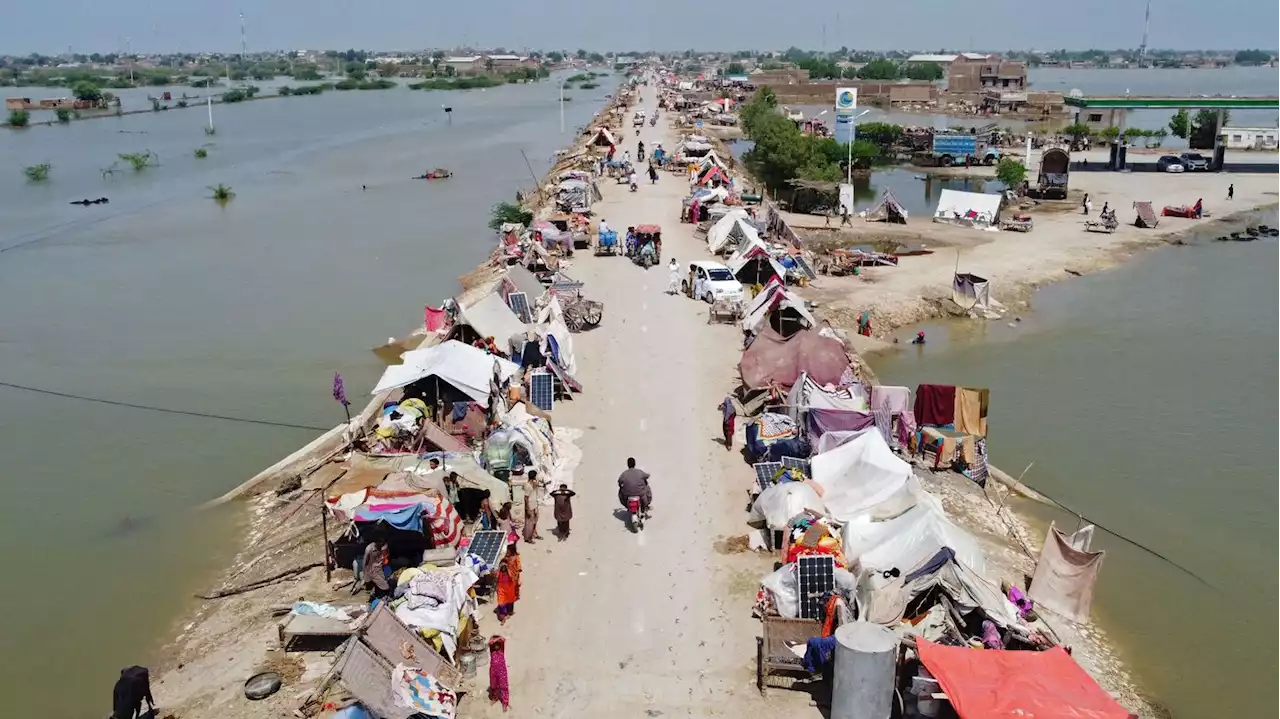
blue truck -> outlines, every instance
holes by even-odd
[[[980,142],[978,134],[944,133],[934,132],[931,151],[919,153],[914,158],[915,163],[921,165],[949,167],[966,164],[966,159],[971,158],[972,164],[994,165],[1001,155],[997,148],[988,146],[985,142]]]

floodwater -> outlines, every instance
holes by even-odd
[[[234,549],[239,512],[195,512],[192,508],[227,491],[344,418],[331,396],[333,372],[342,372],[351,401],[359,407],[381,370],[369,348],[422,322],[422,308],[456,292],[456,282],[493,248],[487,210],[542,174],[571,136],[560,133],[559,87],[555,78],[540,83],[460,92],[352,91],[215,106],[216,136],[206,136],[203,107],[0,132],[0,384],[0,441],[6,501],[0,505],[0,556],[10,583],[0,602],[5,624],[0,680],[11,716],[77,717],[102,715],[119,667],[150,661],[193,592],[205,588]],[[296,425],[270,426],[148,411],[20,390],[18,384],[72,395]],[[607,79],[597,91],[568,90],[567,133],[587,123],[614,85]],[[158,167],[103,175],[120,154],[150,150],[160,158]],[[43,161],[54,165],[48,182],[28,183],[20,169]],[[434,167],[452,168],[456,177],[439,183],[408,179]],[[224,208],[210,199],[209,185],[231,185],[236,195]],[[68,201],[103,196],[111,203],[81,208]]]
[[[1164,555],[1204,581],[1104,532],[1096,535],[1095,548],[1107,549],[1093,611],[1143,685],[1179,719],[1275,716],[1277,705],[1271,684],[1277,672],[1275,414],[1277,390],[1277,243],[1270,239],[1251,243],[1217,242],[1158,250],[1115,270],[1050,286],[1033,296],[1033,311],[1012,329],[1007,321],[926,325],[929,344],[872,361],[883,382],[912,386],[924,382],[990,387],[992,394],[991,461],[1016,476],[1034,462],[1024,481],[1088,518]],[[1044,528],[1051,519],[1071,532],[1077,517],[1032,504],[1023,506]],[[919,328],[902,328],[903,341]],[[1262,221],[1276,227],[1275,212]]]

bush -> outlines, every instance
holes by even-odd
[[[225,103],[231,103],[242,102],[253,98],[259,91],[258,86],[248,86],[240,88],[236,88],[223,93],[222,100]]]
[[[1022,184],[1027,175],[1027,169],[1021,161],[1008,157],[1002,157],[999,161],[996,170],[996,177],[1004,184],[1006,188],[1012,189]]]
[[[315,67],[300,67],[295,70],[292,76],[294,80],[305,81],[315,81],[323,79],[321,74]]]
[[[515,204],[507,202],[500,202],[491,208],[491,218],[489,222],[489,227],[494,230],[498,230],[503,224],[510,223],[522,224],[528,226],[533,222],[533,213]]]
[[[71,119],[71,115],[70,111],[64,108],[60,108],[55,111],[56,118],[59,123],[69,123]]]
[[[40,182],[47,179],[53,166],[47,162],[42,164],[30,166],[24,168],[24,174],[29,181],[36,182]]]
[[[208,154],[207,149],[203,148],[198,148],[193,151],[195,159],[203,159],[207,158]]]
[[[599,84],[592,82],[586,82],[579,85],[579,89],[588,90],[598,88]]]
[[[8,117],[7,124],[12,127],[19,128],[24,128],[28,126],[30,118],[30,113],[24,109],[16,109],[10,111]]]

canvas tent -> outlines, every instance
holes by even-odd
[[[481,338],[493,337],[500,345],[514,335],[528,331],[529,327],[522,322],[497,291],[483,297],[471,305],[460,310],[457,323],[451,337],[457,338],[458,329],[463,326],[469,327]]]
[[[1012,717],[1034,717],[1038,719],[1136,719],[1136,715],[1128,711],[1113,698],[1060,646],[1044,651],[989,650],[939,645],[922,639],[917,642],[920,660],[937,681],[959,719],[986,719]]]
[[[755,242],[748,241],[740,244],[737,250],[727,263],[729,269],[739,281],[746,285],[767,283],[773,276],[781,280],[786,277],[786,269],[776,260],[772,257],[762,241],[757,238]]]
[[[933,219],[939,222],[956,222],[967,224],[995,225],[999,219],[1002,195],[969,192],[947,189],[942,189],[938,206]]]
[[[898,202],[891,189],[886,189],[877,205],[866,212],[865,217],[866,221],[886,222],[900,224],[906,224],[908,213],[906,209]]]
[[[744,210],[733,208],[721,217],[707,232],[708,251],[718,254],[727,248],[732,241],[740,244],[760,242],[759,233]]]
[[[705,155],[699,161],[701,167],[700,171],[704,171],[709,166],[713,165],[723,170],[728,170],[728,165],[722,161],[714,150],[711,150]]]
[[[953,550],[955,560],[968,567],[978,574],[985,574],[985,559],[982,551],[974,537],[956,525],[947,517],[940,500],[925,491],[915,495],[915,505],[901,514],[880,520],[869,514],[857,516],[842,528],[842,545],[846,558],[866,571],[887,571],[897,566],[903,573],[920,565],[945,547]]]
[[[604,127],[598,127],[591,144],[597,147],[603,147],[616,146],[617,142],[610,130]]]
[[[785,288],[779,280],[768,282],[763,290],[754,297],[751,304],[746,309],[742,323],[743,330],[758,334],[766,326],[785,336],[789,336],[800,330],[814,328],[817,324],[817,320],[806,308],[803,298]]]
[[[698,175],[697,182],[698,186],[706,186],[710,185],[717,180],[723,185],[729,185],[732,181],[728,174],[721,168],[715,165],[705,165]]]
[[[894,454],[878,431],[866,430],[859,436],[828,452],[814,456],[811,460],[812,476],[814,481],[823,488],[822,498],[831,516],[839,522],[848,522],[880,505],[901,503],[903,509],[909,506],[917,490],[911,465]]]
[[[802,411],[815,409],[857,413],[862,414],[869,412],[869,403],[860,385],[839,389],[827,389],[810,378],[807,373],[803,373],[788,393],[787,404],[797,418]]]
[[[1135,226],[1139,228],[1154,228],[1158,225],[1159,219],[1153,209],[1151,202],[1134,202],[1133,207],[1136,212]]]
[[[506,380],[518,371],[518,366],[511,362],[491,355],[480,349],[454,340],[450,340],[441,344],[404,353],[402,364],[389,366],[371,393],[375,394],[402,387],[425,378],[434,376],[454,387],[478,403],[487,403],[494,362],[498,365],[501,379]]]
[[[813,330],[803,330],[786,339],[771,328],[766,328],[757,336],[741,358],[739,369],[744,384],[751,389],[762,389],[774,384],[790,389],[804,374],[823,385],[837,383],[849,365],[843,344],[838,340],[826,337]]]
[[[989,307],[990,299],[989,281],[985,278],[969,273],[958,273],[953,276],[952,301],[960,307],[967,310],[975,308],[985,309]]]

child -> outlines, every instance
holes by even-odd
[[[571,498],[576,494],[563,483],[549,495],[554,499],[554,518],[557,523],[556,531],[560,541],[564,541],[570,535],[570,521],[573,515],[571,503]]]
[[[501,702],[504,712],[508,711],[510,698],[508,672],[505,657],[505,639],[499,635],[492,635],[488,644],[490,653],[489,666],[489,697],[491,702]]]

